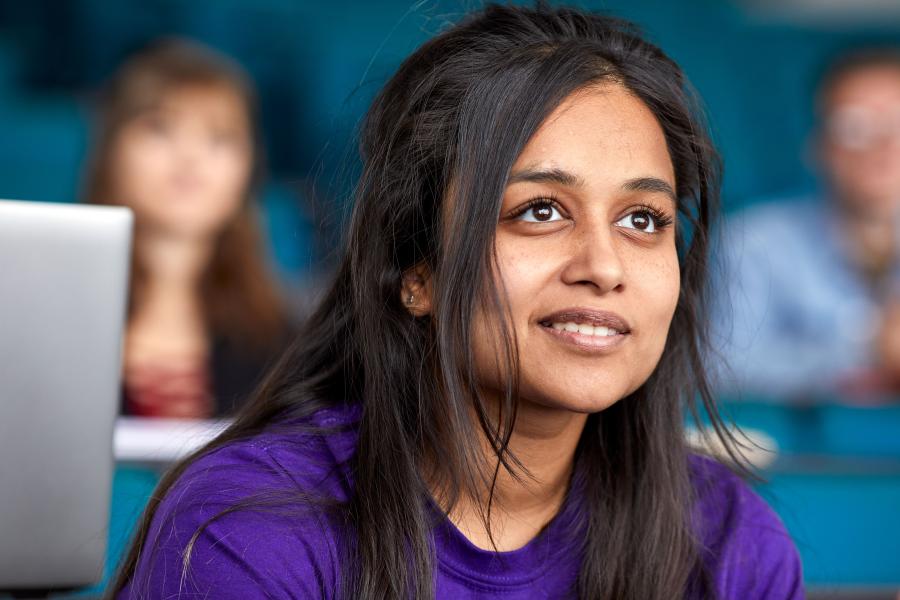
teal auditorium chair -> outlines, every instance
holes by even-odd
[[[894,587],[900,590],[900,404],[875,407],[853,407],[832,400],[805,406],[790,406],[763,399],[746,399],[741,402],[726,403],[724,410],[738,425],[768,433],[778,445],[778,457],[762,474],[764,480],[756,487],[779,514],[794,538],[803,560],[806,582],[813,587]]]

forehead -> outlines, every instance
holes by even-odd
[[[862,67],[843,74],[825,90],[823,101],[826,108],[849,103],[876,103],[888,101],[895,102],[900,102],[900,64],[882,64]]]
[[[573,172],[589,184],[614,184],[637,177],[655,176],[668,182],[674,187],[674,174],[663,131],[651,110],[636,96],[620,85],[609,83],[580,90],[567,97],[548,117],[528,143],[514,165],[514,170],[534,167],[555,168]]]
[[[219,120],[244,120],[248,118],[248,107],[242,95],[232,88],[224,84],[198,84],[175,87],[167,91],[160,96],[155,109],[182,116],[193,116],[206,117]]]

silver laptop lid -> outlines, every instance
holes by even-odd
[[[125,313],[132,224],[132,213],[126,208],[6,201],[0,200],[0,589],[79,586],[99,581],[102,576],[106,550],[113,462],[112,451],[113,427],[120,395],[121,341]]]

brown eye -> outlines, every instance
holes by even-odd
[[[538,202],[527,208],[517,219],[527,222],[539,222],[537,223],[557,221],[563,218],[554,205],[548,202]]]
[[[549,221],[552,217],[553,211],[552,207],[545,205],[533,208],[533,214],[537,221]]]
[[[632,223],[636,229],[645,230],[652,225],[651,219],[648,214],[642,213],[638,213],[632,216]]]
[[[616,225],[641,231],[647,233],[655,233],[657,229],[656,219],[651,214],[645,211],[637,211],[627,215],[615,223]]]
[[[138,116],[135,123],[146,132],[154,136],[164,137],[168,135],[173,127],[171,120],[163,113],[156,111],[151,112]]]

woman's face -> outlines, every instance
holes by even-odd
[[[194,86],[174,90],[166,94],[158,107],[139,116],[124,126],[114,142],[112,164],[114,202],[133,208],[140,226],[168,235],[195,237],[208,237],[218,234],[239,210],[247,190],[252,168],[252,152],[251,131],[244,102],[237,93],[223,86]]]
[[[619,85],[605,84],[572,94],[549,116],[515,162],[502,201],[495,242],[499,268],[498,281],[505,289],[519,356],[521,401],[586,413],[601,411],[638,388],[649,376],[660,359],[679,294],[680,278],[674,230],[676,216],[675,177],[662,129],[647,106]],[[476,316],[474,353],[482,385],[488,394],[503,389],[496,365],[501,349],[498,328],[482,314]]]

